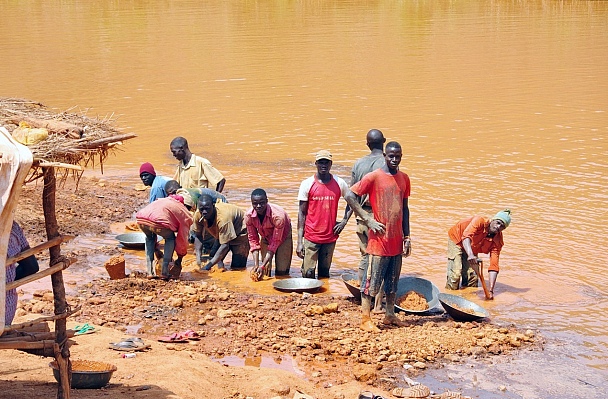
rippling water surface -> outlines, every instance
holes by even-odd
[[[405,147],[402,168],[412,179],[411,213],[414,254],[404,262],[404,272],[428,278],[443,289],[447,230],[459,219],[475,214],[490,215],[508,206],[515,220],[506,232],[496,301],[486,304],[496,320],[537,327],[548,335],[573,342],[572,357],[590,367],[608,371],[606,248],[608,184],[608,1],[357,1],[93,2],[0,2],[0,95],[35,99],[59,110],[86,110],[90,116],[116,117],[120,126],[139,135],[105,166],[108,175],[137,181],[138,164],[149,160],[164,174],[172,175],[175,162],[169,151],[169,141],[178,134],[187,137],[194,153],[208,157],[227,177],[226,191],[232,201],[245,207],[252,188],[266,187],[272,201],[284,205],[295,222],[297,215],[296,195],[300,181],[314,173],[313,153],[325,147],[334,153],[333,172],[349,180],[352,163],[366,153],[364,135],[371,128],[378,128]],[[357,245],[352,221],[338,242],[334,273],[357,266]],[[464,295],[481,303],[480,293],[468,292]]]

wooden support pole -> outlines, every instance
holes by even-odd
[[[69,235],[63,235],[54,238],[44,243],[38,245],[32,248],[30,248],[12,257],[6,259],[6,264],[9,265],[19,261],[28,257],[32,255],[36,255],[44,250],[49,248],[71,240],[75,238],[75,236]]]
[[[70,395],[71,377],[71,365],[68,338],[66,332],[66,320],[63,318],[55,321],[56,342],[53,346],[56,361],[59,369],[60,379],[58,386],[57,399],[69,399]],[[43,174],[44,185],[43,190],[43,208],[45,220],[45,225],[48,241],[59,236],[59,231],[56,216],[56,206],[55,202],[56,190],[56,179],[54,167],[43,167]],[[51,279],[54,297],[54,311],[55,315],[61,315],[67,313],[68,308],[65,296],[65,290],[62,273],[63,272],[59,271],[51,275]],[[61,256],[61,251],[60,244],[49,248],[50,258],[49,264],[53,265],[60,262]]]
[[[103,138],[88,142],[83,142],[82,144],[78,145],[78,149],[87,149],[96,148],[102,145],[107,145],[118,142],[123,140],[127,140],[138,136],[134,134],[123,134],[121,135],[117,135]]]

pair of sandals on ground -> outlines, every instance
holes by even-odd
[[[110,348],[119,351],[140,351],[148,349],[152,346],[144,342],[142,338],[136,337],[130,337],[114,343],[110,343]],[[159,337],[157,341],[168,343],[187,342],[193,340],[199,340],[200,336],[198,333],[192,330],[187,330],[185,331],[171,334]]]
[[[197,341],[202,337],[198,333],[192,330],[186,330],[186,331],[174,333],[167,335],[159,337],[158,340],[159,342],[170,343],[180,343],[191,341]]]

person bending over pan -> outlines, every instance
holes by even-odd
[[[490,299],[493,299],[493,293],[499,271],[499,255],[504,244],[502,231],[511,224],[511,212],[508,208],[489,218],[478,216],[474,216],[461,220],[452,227],[448,232],[449,237],[447,254],[448,258],[447,267],[447,276],[446,289],[457,290],[461,287],[478,287],[478,278],[474,269],[479,263],[477,254],[482,253],[490,255],[490,265],[488,269]]]

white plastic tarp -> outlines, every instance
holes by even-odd
[[[6,296],[6,268],[7,248],[15,210],[17,205],[20,192],[26,177],[32,164],[33,158],[32,154],[28,148],[14,140],[10,134],[5,128],[0,126],[0,244],[0,320],[2,320],[0,334],[4,331],[5,310]]]

